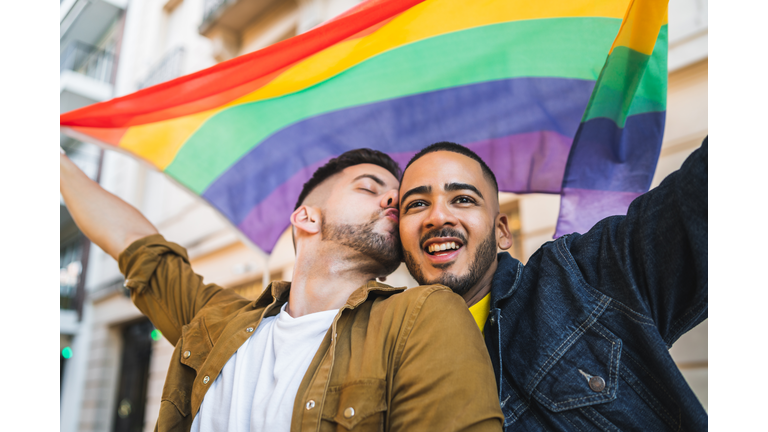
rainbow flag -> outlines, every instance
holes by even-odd
[[[649,189],[660,151],[665,123],[666,93],[667,0],[633,0],[630,4],[620,30],[612,46],[589,102],[571,148],[564,176],[560,212],[555,236],[576,232],[586,232],[599,220],[612,215],[625,214],[632,200]]]
[[[138,92],[60,115],[61,131],[75,138],[125,151],[146,161],[207,201],[262,250],[270,252],[288,224],[298,194],[315,169],[337,155],[354,148],[367,147],[387,152],[403,166],[421,148],[438,141],[460,142],[477,152],[496,173],[501,190],[519,193],[539,192],[561,194],[570,148],[631,0],[424,0],[369,0],[311,31],[266,48]],[[666,31],[664,26],[645,68],[660,71],[666,67]],[[641,75],[637,95],[645,94],[640,89],[665,87],[666,74]],[[631,101],[625,134],[631,132],[630,120],[639,108],[663,117],[664,95],[652,107],[655,111],[636,107],[637,96]],[[614,171],[603,175],[610,184]]]

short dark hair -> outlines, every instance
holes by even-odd
[[[464,155],[478,162],[481,166],[482,171],[487,180],[494,186],[496,192],[499,191],[498,183],[494,174],[484,161],[474,152],[466,147],[456,143],[444,141],[429,145],[416,154],[407,164],[404,173],[410,165],[420,158],[429,153],[440,151],[449,151]]]
[[[351,166],[362,164],[373,164],[382,167],[394,175],[394,177],[399,180],[402,174],[400,167],[389,155],[379,151],[367,148],[351,150],[343,153],[316,170],[311,178],[305,183],[297,201],[294,210],[299,207],[310,193],[325,180]]]

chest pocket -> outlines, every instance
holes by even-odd
[[[202,317],[194,320],[189,324],[182,327],[182,335],[180,355],[180,363],[193,368],[197,373],[205,362],[212,348],[212,343]]]
[[[384,412],[387,408],[386,397],[386,385],[385,380],[371,379],[357,381],[341,386],[333,386],[328,389],[323,407],[322,418],[327,421],[333,422],[348,430],[352,430],[359,426],[358,430],[381,429],[384,421]]]
[[[621,340],[596,321],[565,352],[547,372],[534,389],[533,395],[538,402],[555,412],[612,401],[617,397],[621,348],[622,344]]]

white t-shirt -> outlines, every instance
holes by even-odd
[[[314,313],[297,318],[292,317],[285,311],[286,303],[277,316],[264,318],[254,333],[230,358],[207,392],[192,423],[191,432],[203,432],[226,431],[232,432],[289,431],[295,398],[301,382],[322,340],[337,314],[339,309]]]

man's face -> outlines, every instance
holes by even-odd
[[[384,168],[371,164],[361,164],[344,169],[340,174],[323,206],[325,210],[322,221],[322,237],[324,241],[332,241],[351,248],[372,259],[382,268],[381,274],[389,274],[396,270],[402,260],[402,253],[398,227],[398,180]]]
[[[420,284],[433,284],[438,283],[448,286],[460,295],[464,294],[482,278],[495,260],[497,247],[495,228],[498,211],[497,195],[495,189],[484,177],[479,163],[461,154],[447,151],[438,151],[427,154],[416,161],[407,169],[402,182],[400,208],[401,212],[400,233],[403,245],[405,262],[410,272]]]

